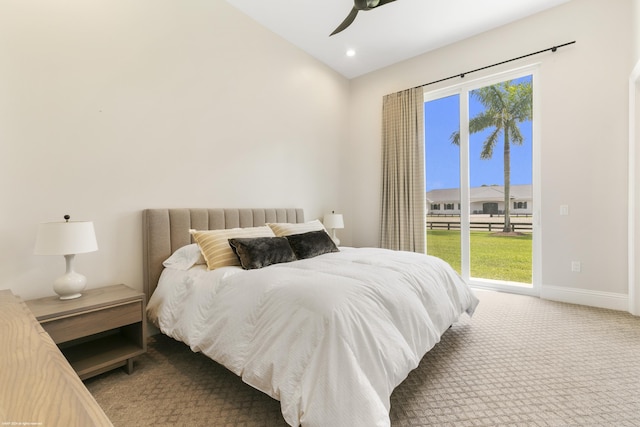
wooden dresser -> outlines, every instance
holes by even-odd
[[[77,427],[96,426],[112,426],[112,424],[48,334],[44,330],[24,302],[7,290],[0,290],[0,425],[29,425]]]

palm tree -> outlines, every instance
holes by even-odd
[[[503,232],[511,232],[510,215],[510,154],[511,144],[522,145],[524,141],[518,124],[532,119],[532,87],[531,82],[524,82],[515,84],[511,80],[471,91],[471,95],[483,105],[485,109],[469,121],[469,132],[473,134],[489,128],[494,128],[483,143],[481,154],[481,159],[491,159],[500,135],[503,134],[504,150],[504,212],[505,218]],[[460,134],[457,130],[450,137],[452,144],[460,145]]]

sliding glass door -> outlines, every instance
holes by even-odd
[[[538,256],[535,249],[537,241],[537,177],[536,166],[537,150],[535,113],[536,103],[534,79],[536,70],[530,69],[470,82],[443,90],[425,93],[425,167],[427,207],[427,253],[441,257],[453,265],[465,279],[476,285],[531,294],[536,287]]]
[[[460,221],[461,216],[460,159],[460,145],[450,143],[450,136],[460,130],[460,94],[452,94],[426,101],[424,106],[425,122],[425,151],[427,227],[427,253],[444,259],[452,265],[458,272],[462,272],[461,232]]]

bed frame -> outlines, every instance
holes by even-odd
[[[300,223],[304,222],[304,209],[296,208],[252,209],[216,209],[196,208],[170,209],[147,209],[143,211],[143,269],[144,291],[148,301],[156,287],[163,268],[162,264],[174,251],[183,246],[193,243],[189,229],[206,230],[261,226],[269,222],[279,222]]]

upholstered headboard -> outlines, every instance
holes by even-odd
[[[260,226],[270,223],[279,222],[300,223],[304,222],[304,210],[297,208],[267,209],[221,209],[187,208],[185,209],[147,209],[143,211],[143,265],[144,291],[148,299],[156,288],[161,273],[163,269],[162,262],[168,258],[175,250],[192,242],[189,229],[205,230]]]

